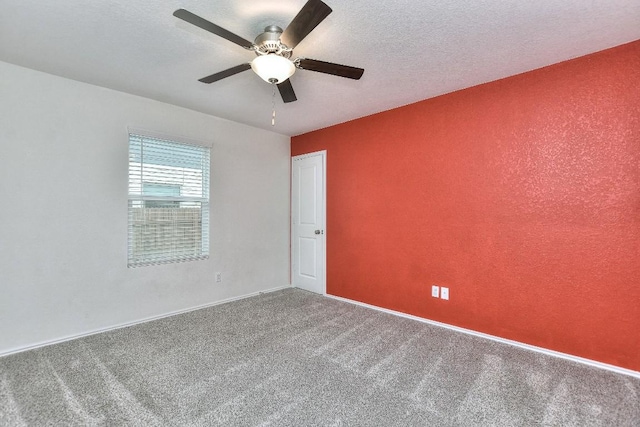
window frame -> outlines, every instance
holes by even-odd
[[[127,263],[128,268],[208,259],[210,254],[210,170],[212,144],[141,130],[128,128],[128,192]],[[145,183],[160,185],[174,186],[181,173],[183,177],[190,172],[196,171],[200,173],[200,197],[189,195],[170,196],[145,194]],[[180,157],[167,157],[169,164],[161,163],[145,162],[144,150],[145,144],[153,144],[157,147],[164,145],[167,155],[178,152],[177,146],[185,147],[199,154],[194,158],[201,160],[200,169],[196,169],[178,165]],[[193,240],[185,245],[183,240],[167,237],[158,238],[158,231],[153,238],[144,237],[145,227],[162,222],[166,234],[179,234],[181,224],[192,227],[187,229],[191,234],[199,232]],[[150,167],[164,169],[169,181],[163,182],[157,177],[149,182],[144,180],[145,165]],[[177,211],[188,207],[200,209],[199,221],[181,221],[175,218],[184,217],[188,212]],[[167,213],[172,221],[152,219],[153,209],[162,209],[166,212],[154,211],[161,214]],[[154,249],[147,249],[152,245],[151,240],[162,242]],[[191,175],[188,182],[191,186],[199,184]],[[133,149],[134,139],[140,146],[139,153]],[[141,235],[143,249],[136,249]],[[185,246],[175,251],[175,247],[181,243]],[[178,162],[171,166],[171,161]],[[136,216],[136,209],[140,210]]]

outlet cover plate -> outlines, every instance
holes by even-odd
[[[432,285],[432,294],[431,292],[432,297],[437,298],[439,297],[439,286],[435,285]]]
[[[445,287],[441,287],[441,299],[445,300],[449,300],[449,288]]]

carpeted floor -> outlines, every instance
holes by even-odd
[[[313,426],[625,426],[640,426],[640,380],[612,373],[356,306],[294,289],[289,289],[1,358],[0,359],[0,425],[90,425]]]

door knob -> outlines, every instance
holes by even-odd
[[[321,234],[321,230],[315,230],[315,234],[317,235]]]

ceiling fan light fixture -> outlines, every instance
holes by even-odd
[[[292,61],[282,56],[274,54],[258,55],[251,63],[251,67],[255,73],[268,83],[277,84],[282,83],[294,74],[296,68]]]

